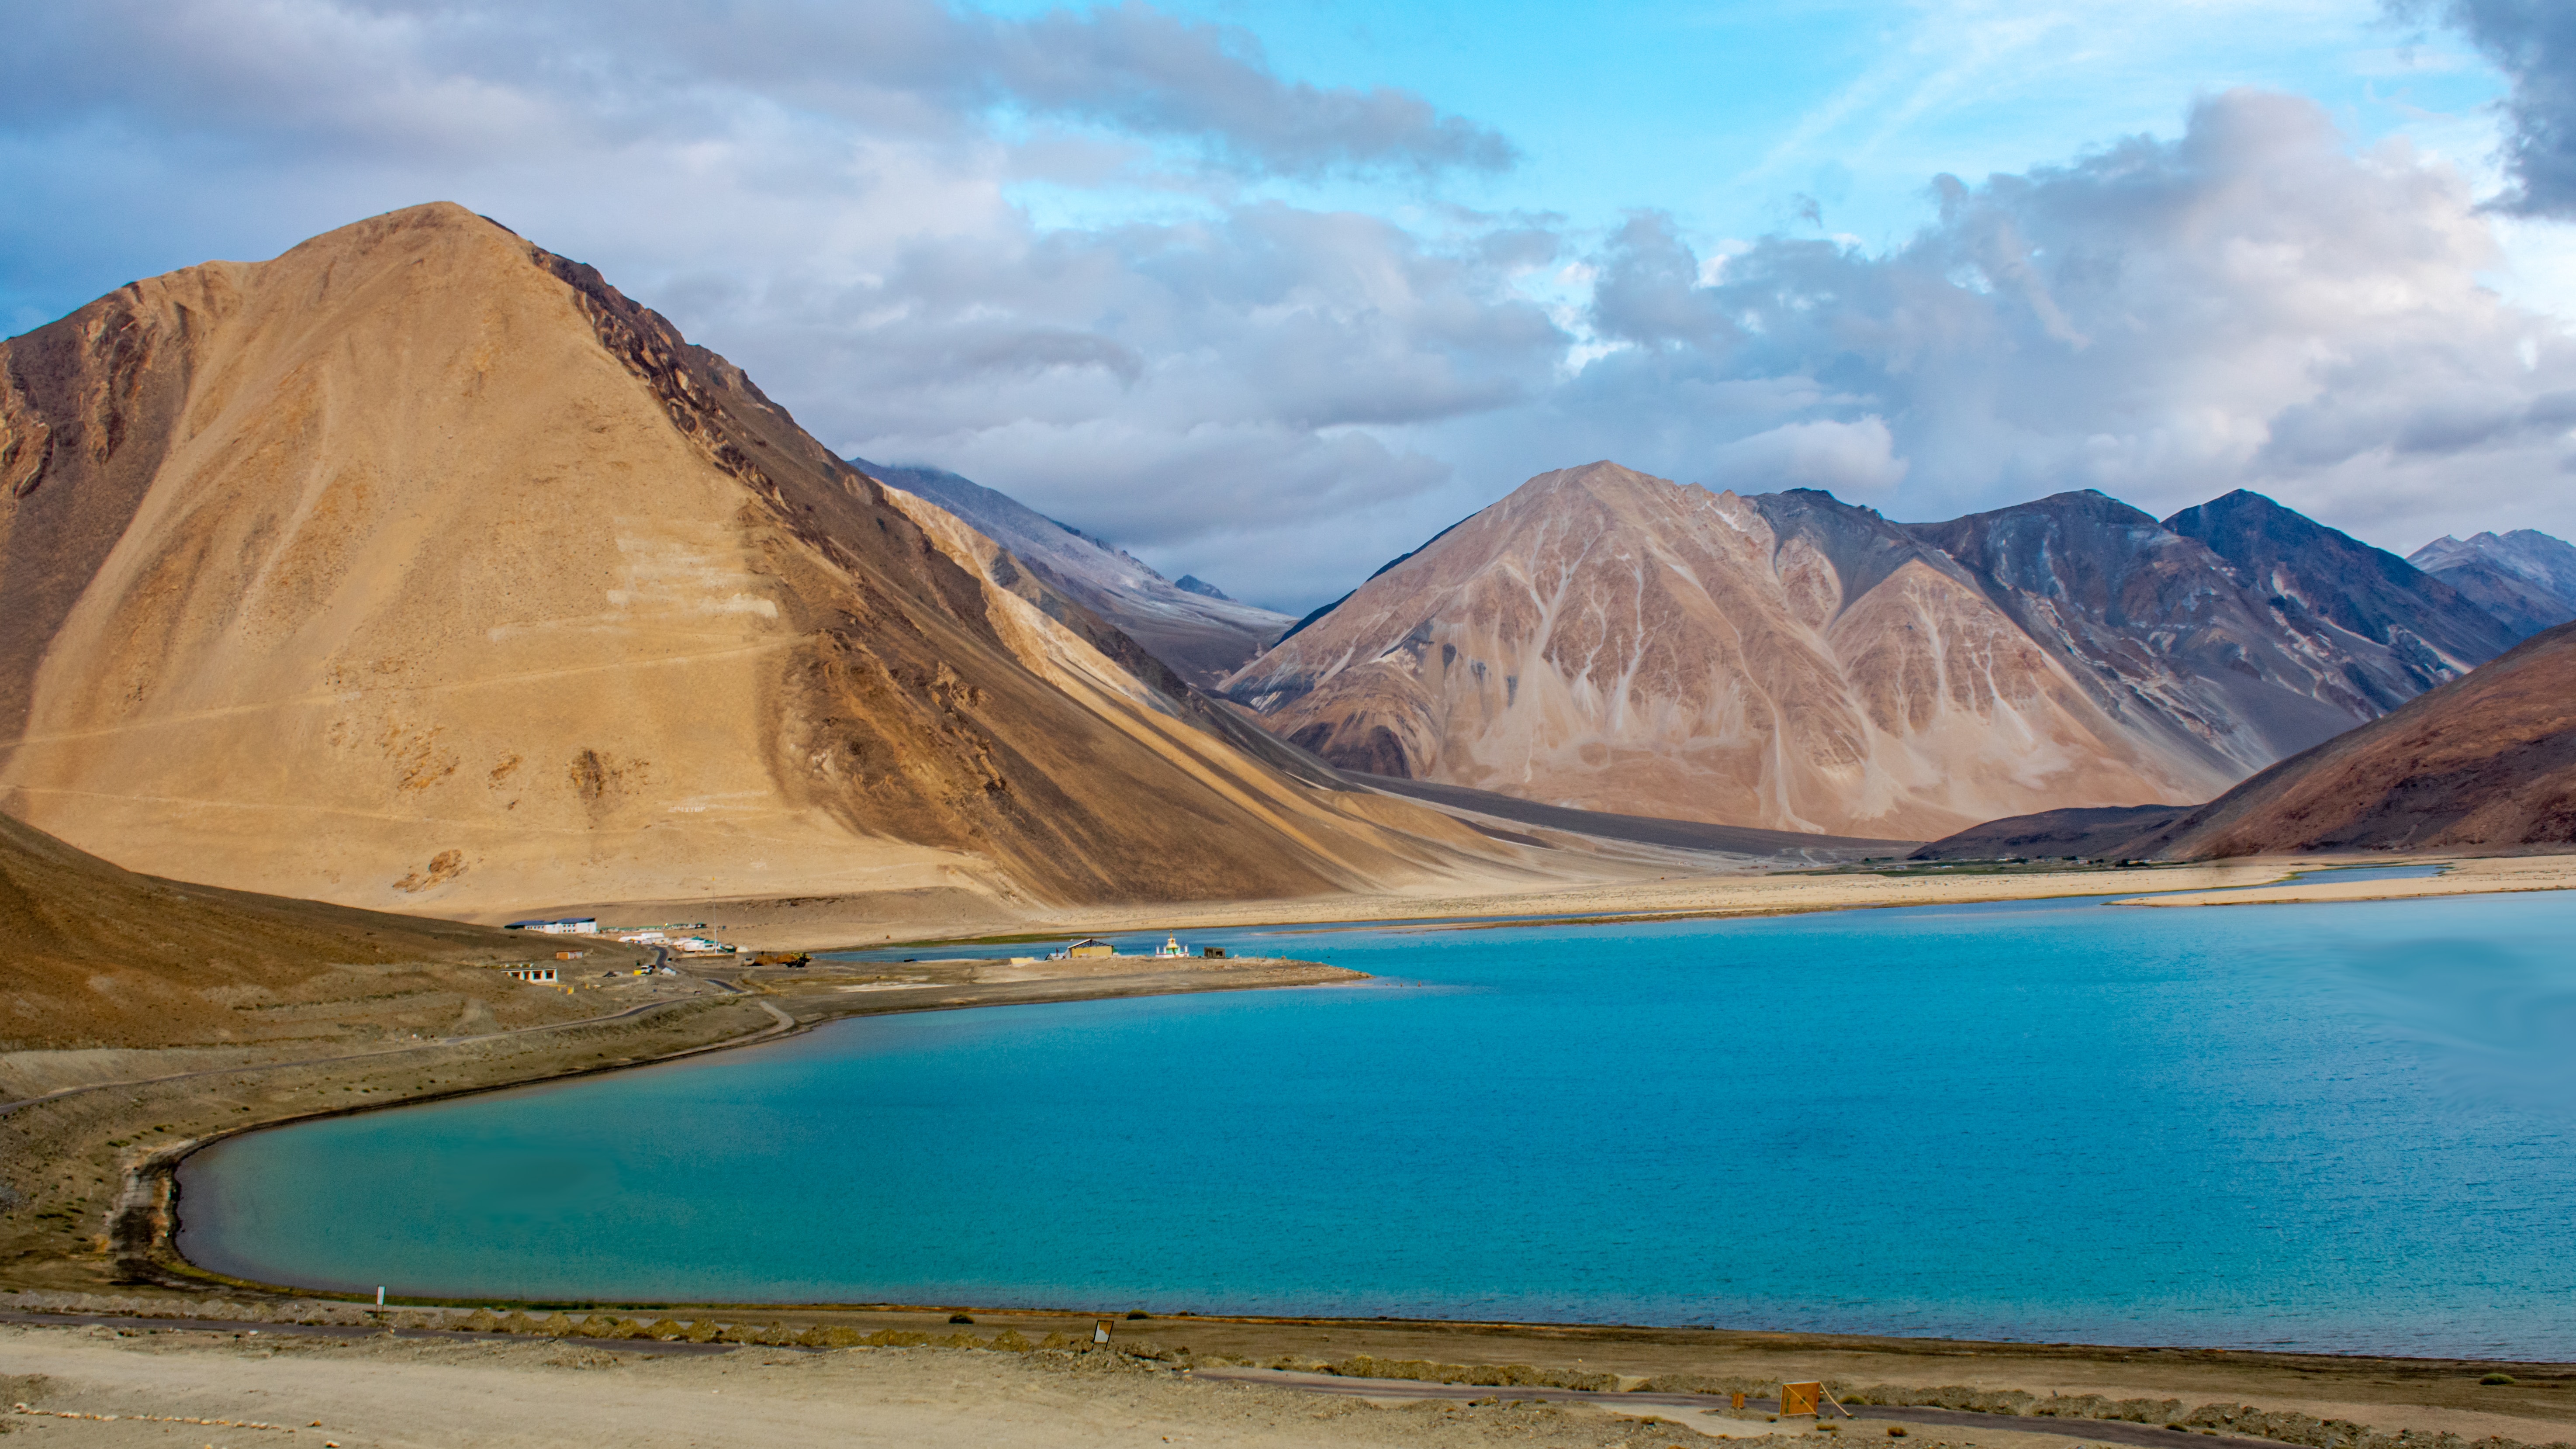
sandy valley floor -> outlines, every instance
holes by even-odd
[[[1844,868],[1810,872],[1710,871],[1704,861],[1676,851],[1668,874],[1584,882],[1534,881],[1508,886],[1486,879],[1388,894],[1043,912],[1004,912],[962,892],[922,904],[939,914],[891,915],[884,897],[726,903],[671,903],[666,909],[692,911],[747,947],[816,949],[1013,934],[1199,929],[1313,922],[1684,915],[1752,915],[1971,902],[2177,893],[2160,904],[2213,904],[2394,898],[2576,888],[2576,854],[2287,857],[2129,868],[1995,870],[1991,868]],[[2436,865],[2444,873],[2426,880],[2272,885],[2304,870],[2383,865]]]

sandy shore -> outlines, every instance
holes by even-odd
[[[859,1444],[1586,1445],[1635,1449],[1724,1439],[1789,1448],[1827,1438],[1888,1442],[1893,1428],[1929,1449],[2071,1449],[2089,1443],[2261,1444],[2252,1428],[2336,1419],[2338,1441],[2453,1449],[2475,1439],[2534,1445],[2572,1438],[2563,1367],[2519,1365],[2516,1386],[2480,1386],[2482,1364],[2231,1353],[2084,1349],[1653,1330],[1179,1319],[1118,1323],[1119,1345],[1031,1348],[1088,1336],[1089,1318],[987,1313],[960,1329],[943,1314],[807,1312],[784,1318],[977,1345],[824,1349],[666,1345],[525,1336],[322,1337],[311,1331],[135,1321],[81,1328],[0,1323],[0,1400],[30,1407],[7,1422],[34,1442],[78,1446],[271,1443],[334,1446],[629,1444],[646,1447]],[[1811,1422],[1729,1410],[1723,1391],[1811,1378],[1869,1402],[1823,1434]],[[1455,1388],[1404,1375],[1355,1377],[1376,1364],[1419,1374],[1432,1358],[1450,1366],[1554,1363],[1561,1371],[1501,1374],[1521,1387]],[[2133,1406],[2126,1422],[2044,1418],[2117,1399]],[[1542,1402],[1550,1376],[1594,1385],[1582,1402]],[[1878,1407],[1916,1402],[1977,1407],[1973,1416]]]

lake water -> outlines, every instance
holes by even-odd
[[[1935,908],[1649,925],[1203,932],[1189,940],[1355,966],[1381,979],[1351,986],[867,1018],[711,1059],[255,1133],[199,1154],[182,1170],[182,1250],[210,1268],[274,1282],[490,1299],[806,1300],[1642,1322],[2003,1338],[2576,1358],[2576,893],[2354,904],[2163,909],[2086,902]]]

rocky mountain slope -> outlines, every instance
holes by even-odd
[[[2450,587],[2400,558],[2317,523],[2258,494],[2239,489],[2209,503],[2180,512],[2164,522],[2166,529],[2206,544],[2295,629],[2336,630],[2387,647],[2415,685],[2414,690],[2392,696],[2374,681],[2356,680],[2383,710],[2502,652],[2516,640],[2513,631]]]
[[[2218,799],[2122,846],[2122,854],[2187,859],[2317,850],[2477,848],[2576,844],[2576,623],[2546,631],[2464,677],[2444,684],[2382,718],[2259,773]]]
[[[2576,619],[2576,546],[2535,530],[2515,530],[2502,535],[2484,531],[2465,541],[2446,536],[2411,554],[2408,562],[2452,587],[2522,637]]]
[[[2409,607],[2408,565],[2248,493],[2177,516],[2213,529],[2221,516],[2237,523],[2223,535],[2238,554],[2258,556],[2247,536],[2294,537],[2304,552],[2296,565],[2272,561],[2264,583],[2207,543],[2103,494],[2086,490],[1907,530],[1969,568],[1993,602],[2066,663],[2106,710],[2237,778],[2371,719],[2506,647],[2501,632],[2484,616],[2462,619],[2455,595],[2414,574],[2415,588],[2439,591],[2436,610]],[[2449,653],[2429,647],[2412,631],[2428,615],[2452,629]],[[2400,580],[2374,595],[2351,583],[2319,591],[2308,575]],[[2302,588],[2328,601],[2317,609],[2284,592]]]
[[[1589,809],[1848,835],[1943,836],[1986,820],[2044,810],[2197,803],[2256,770],[2365,722],[2504,649],[2510,631],[2437,579],[2253,494],[2236,494],[2164,522],[2095,492],[2071,493],[1939,524],[1899,525],[1810,489],[1743,497],[1678,486],[1604,463],[1543,476],[1392,566],[1227,681],[1227,691],[1281,733],[1347,768],[1463,785]]]
[[[1280,733],[1345,767],[1457,784],[1583,809],[1837,835],[1930,838],[1982,820],[2067,802],[2134,804],[2207,798],[2236,774],[2157,732],[2126,727],[1993,603],[1959,563],[1875,515],[1805,492],[1750,499],[1683,486],[1602,463],[1542,475],[1374,579],[1231,679],[1227,689]]]
[[[163,880],[125,871],[7,816],[0,816],[0,933],[10,944],[0,955],[0,1048],[77,1045],[149,1046],[181,1041],[255,1043],[310,1034],[314,1026],[297,1004],[341,997],[414,997],[412,1026],[445,1032],[464,1014],[502,1027],[581,1013],[586,1009],[483,968],[494,962],[530,959],[541,942],[493,928],[360,910]],[[586,968],[624,967],[644,953],[594,940]]]
[[[379,908],[458,915],[564,902],[899,893],[1025,903],[1291,895],[1441,872],[1505,848],[1406,802],[1302,782],[1224,734],[1237,723],[1182,693],[1116,632],[959,525],[939,526],[819,446],[737,369],[574,263],[444,203],[363,221],[260,264],[212,263],[130,285],[0,350],[0,805],[85,851],[154,874]]]
[[[888,467],[853,458],[851,463],[877,480],[934,502],[1011,552],[1021,564],[1137,642],[1193,685],[1209,688],[1261,652],[1294,622],[1287,616],[1235,601],[1201,580],[1186,578],[1176,584],[1113,545],[1043,516],[1002,493],[943,470],[920,467]]]

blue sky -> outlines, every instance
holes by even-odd
[[[1240,595],[1299,611],[1535,473],[1604,456],[1709,487],[1819,486],[1903,518],[1941,518],[2065,488],[2100,487],[2160,515],[2244,485],[2403,552],[2439,533],[2531,525],[2574,535],[2575,190],[2554,151],[2576,83],[2576,25],[2541,0],[2259,0],[2143,6],[2025,0],[1568,6],[1137,1],[1108,7],[650,0],[100,0],[25,17],[0,64],[0,174],[21,204],[0,217],[0,326],[23,331],[133,277],[214,257],[257,259],[365,214],[453,198],[586,262],[744,366],[845,453],[949,466]]]
[[[1458,204],[1605,220],[1637,206],[1669,210],[1708,237],[1748,236],[1798,225],[1803,201],[1819,202],[1826,227],[1880,246],[1900,240],[1925,218],[1929,177],[2015,171],[2138,131],[2170,134],[2191,98],[2246,85],[2313,97],[2360,143],[2401,135],[2483,168],[2496,139],[2489,108],[2504,93],[2504,79],[2455,33],[2393,18],[2376,4],[2281,0],[2163,6],[2038,3],[1649,3],[1581,8],[1536,4],[1200,3],[1162,7],[1249,33],[1281,72],[1321,84],[1403,84],[1446,110],[1494,123],[1526,157],[1509,172],[1454,180],[1440,190]],[[1042,214],[1097,217],[1082,201],[1029,189]],[[1046,5],[1003,6],[998,13],[1040,14]]]

